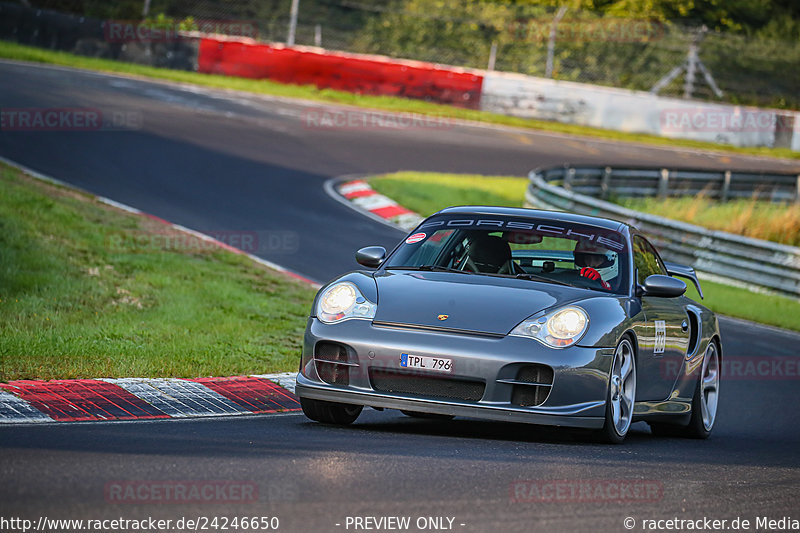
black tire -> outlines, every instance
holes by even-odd
[[[344,404],[300,397],[300,403],[304,414],[310,419],[324,424],[343,425],[348,425],[354,422],[363,410],[363,406],[358,405]]]
[[[422,419],[441,420],[451,420],[456,417],[453,415],[448,415],[429,413],[419,412],[415,411],[401,410],[401,413],[409,417]]]
[[[625,439],[629,428],[632,423],[633,409],[635,402],[636,368],[636,359],[633,344],[629,338],[625,337],[620,342],[617,347],[612,365],[607,394],[607,398],[605,412],[605,420],[603,428],[595,432],[593,436],[595,441],[612,444],[621,444]],[[617,360],[621,353],[625,353],[624,358],[629,358],[631,366],[631,381],[633,388],[630,392],[631,398],[627,424],[619,424],[614,421],[614,412],[612,407],[613,381]],[[630,384],[626,379],[623,383],[624,386]],[[617,425],[623,425],[622,430],[618,429]],[[619,394],[619,388],[616,393]]]
[[[685,425],[673,424],[662,422],[649,422],[652,433],[657,436],[702,439],[707,439],[712,431],[716,416],[716,406],[708,428],[703,418],[703,407],[702,403],[704,400],[703,379],[707,368],[705,359],[711,352],[716,359],[716,372],[721,370],[718,345],[712,340],[704,355],[704,361],[695,388],[692,400],[692,407],[690,421]],[[714,392],[718,394],[718,381]]]

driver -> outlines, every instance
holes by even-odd
[[[611,290],[611,286],[608,282],[604,280],[604,276],[610,278],[615,276],[614,272],[616,264],[614,258],[609,257],[609,251],[588,240],[581,240],[576,243],[574,251],[574,263],[576,267],[580,267],[580,276],[589,279],[597,281],[607,290]],[[604,270],[603,275],[599,270]]]

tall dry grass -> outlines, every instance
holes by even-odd
[[[702,194],[693,197],[660,199],[656,198],[636,199],[623,199],[620,203],[629,208],[642,211],[676,220],[680,220],[707,228],[800,247],[800,204],[780,204],[752,199],[735,200],[723,203],[711,199]]]

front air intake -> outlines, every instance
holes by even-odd
[[[542,405],[549,395],[552,388],[553,380],[553,371],[551,367],[544,365],[525,365],[519,369],[513,386],[511,403],[515,405],[525,407]]]
[[[349,386],[349,370],[352,365],[348,360],[348,356],[347,349],[343,346],[338,344],[326,342],[320,342],[315,347],[314,358],[318,375],[322,381],[332,385]]]

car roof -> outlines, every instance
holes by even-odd
[[[457,206],[444,209],[435,214],[459,214],[482,215],[497,215],[543,219],[596,226],[615,231],[627,233],[632,227],[622,222],[610,219],[564,212],[533,209],[489,206]]]

